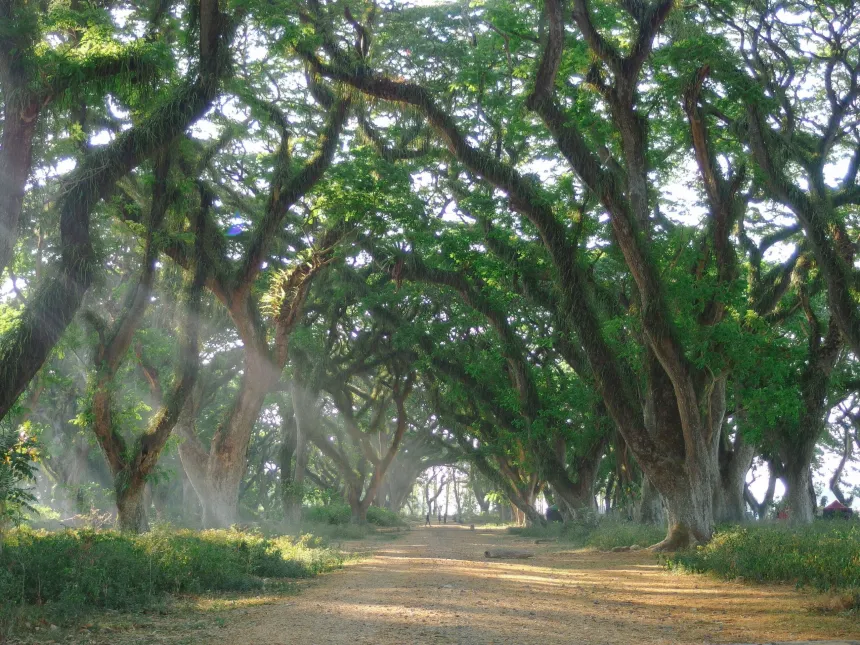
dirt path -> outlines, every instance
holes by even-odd
[[[448,526],[416,529],[390,545],[380,546],[373,557],[316,580],[295,597],[249,609],[236,616],[207,643],[230,645],[340,645],[431,643],[548,645],[553,643],[626,644],[746,643],[795,640],[860,639],[860,622],[847,616],[822,611],[824,597],[796,592],[791,587],[753,586],[719,582],[706,577],[667,573],[651,553],[611,554],[566,550],[560,544],[540,545],[496,531]],[[482,554],[490,545],[530,549],[537,557],[523,561],[487,561]]]

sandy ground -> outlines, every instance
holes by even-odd
[[[796,592],[792,587],[746,585],[716,581],[708,577],[665,572],[652,553],[601,553],[567,550],[560,544],[541,545],[497,531],[450,526],[419,528],[388,544],[375,544],[375,555],[312,582],[297,596],[242,610],[215,633],[201,634],[193,642],[222,645],[339,645],[435,643],[547,645],[551,643],[626,644],[760,643],[778,641],[837,639],[860,639],[860,620],[825,608],[833,600],[816,594]],[[519,561],[489,561],[483,557],[484,550],[494,546],[532,550],[536,557]]]

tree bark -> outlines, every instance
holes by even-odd
[[[635,517],[636,521],[643,524],[665,525],[666,521],[666,516],[664,512],[662,495],[659,492],[651,483],[647,477],[643,476],[639,503],[636,508]]]
[[[720,459],[720,478],[714,490],[714,513],[716,522],[743,522],[746,518],[744,493],[746,485],[746,476],[755,455],[755,446],[749,444],[744,441],[739,429],[731,450],[724,449],[721,444]]]
[[[789,519],[792,523],[803,524],[811,523],[814,518],[815,499],[810,493],[811,477],[809,462],[801,458],[786,464],[784,475],[784,480],[786,487],[786,498],[789,511]]]
[[[119,529],[124,532],[143,533],[149,530],[149,526],[146,505],[145,480],[136,479],[132,482],[125,483],[119,482],[115,489],[117,510],[118,514],[117,518]]]
[[[28,93],[24,87],[8,88],[9,93],[5,104],[2,139],[0,143],[0,279],[11,260],[17,238],[26,184],[31,171],[32,155],[32,143],[40,107],[39,103],[32,100],[20,102]]]
[[[674,551],[687,548],[697,543],[705,543],[709,541],[713,533],[712,492],[712,484],[708,478],[679,478],[675,488],[668,487],[667,501],[668,511],[668,534],[666,539],[652,548],[659,551]]]
[[[293,510],[292,500],[293,490],[292,484],[294,471],[293,460],[296,452],[297,426],[293,409],[282,404],[278,407],[281,418],[281,446],[279,452],[280,492],[281,505],[285,521],[290,521]]]
[[[854,497],[846,497],[841,488],[840,482],[846,465],[852,454],[852,446],[853,446],[850,426],[844,428],[843,443],[843,449],[840,461],[831,478],[829,484],[829,488],[839,502],[847,506],[851,506]]]

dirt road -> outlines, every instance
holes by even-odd
[[[546,645],[564,643],[628,645],[632,644],[755,643],[797,640],[860,639],[860,621],[826,609],[827,598],[795,591],[792,587],[754,586],[719,582],[706,577],[668,573],[650,553],[599,553],[568,550],[557,544],[541,545],[494,530],[475,530],[450,526],[416,529],[388,545],[378,545],[374,556],[314,581],[296,597],[244,610],[241,616],[234,616],[205,643],[229,645],[376,645],[441,643]],[[482,555],[491,546],[532,549],[537,557],[521,561],[488,561]]]

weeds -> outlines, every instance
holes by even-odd
[[[19,529],[6,536],[5,548],[0,556],[0,635],[13,622],[16,611],[25,606],[38,606],[55,622],[75,620],[95,608],[127,611],[156,606],[170,594],[195,593],[210,591],[246,591],[264,588],[268,579],[278,580],[306,578],[342,565],[342,557],[313,536],[265,538],[256,533],[233,531],[174,531],[162,529],[140,536],[121,534],[113,531],[73,530],[50,532]]]
[[[842,590],[854,594],[855,607],[860,607],[860,522],[819,521],[807,526],[767,525],[737,526],[723,529],[716,534],[711,542],[695,549],[673,555],[666,563],[671,569],[695,572],[710,572],[726,579],[741,579],[759,582],[787,582],[814,588],[821,591]]]
[[[527,537],[544,538],[555,538],[583,548],[589,547],[601,550],[608,550],[615,547],[637,545],[646,547],[658,542],[665,537],[666,531],[664,527],[617,520],[585,516],[580,519],[563,523],[553,523],[545,526],[517,527],[508,528],[510,533]]]
[[[351,523],[351,508],[345,504],[332,503],[327,505],[307,507],[303,509],[303,519],[316,524],[347,525]],[[367,522],[371,525],[381,527],[390,527],[405,526],[403,519],[396,513],[380,507],[372,506],[367,510]]]

